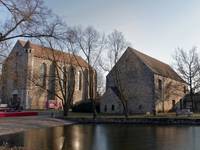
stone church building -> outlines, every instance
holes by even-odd
[[[2,101],[5,103],[9,103],[10,99],[11,99],[13,94],[17,94],[21,100],[21,104],[24,109],[46,109],[47,101],[51,100],[52,101],[54,100],[60,102],[59,97],[62,97],[62,91],[64,86],[66,90],[69,90],[68,86],[71,81],[70,67],[73,67],[74,72],[73,77],[74,81],[73,88],[73,104],[89,98],[88,76],[88,68],[89,66],[85,60],[79,56],[63,52],[32,43],[29,41],[24,41],[18,40],[13,48],[11,52],[4,62],[2,70],[2,76],[1,80],[2,84]],[[95,98],[96,88],[96,73],[94,69],[92,69],[93,79],[93,93]],[[55,67],[60,68],[56,69]],[[66,86],[63,85],[66,84]]]
[[[181,77],[168,65],[160,61],[129,47],[109,73],[106,80],[106,91],[102,97],[100,106],[101,112],[106,113],[118,113],[120,114],[124,112],[123,106],[127,106],[129,113],[144,113],[151,112],[149,113],[158,112],[167,112],[175,110],[178,107],[180,107],[180,101],[185,94],[187,90],[187,85]]]

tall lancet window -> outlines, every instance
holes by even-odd
[[[40,85],[43,87],[47,86],[46,85],[46,72],[47,68],[45,63],[42,63],[40,67],[40,76],[39,74],[40,80]]]
[[[62,75],[61,79],[62,81],[61,80],[62,85],[63,86],[61,87],[66,89],[68,85],[68,75],[67,68],[64,66],[63,65],[62,71]]]
[[[78,85],[78,89],[81,90],[82,90],[82,74],[80,70],[78,73],[78,83],[79,81]]]
[[[48,84],[49,82],[48,87],[48,99],[51,100],[55,100],[55,96],[56,92],[55,94],[56,90],[56,74],[55,70],[56,72],[55,68],[56,70],[55,66],[56,67],[55,63],[52,63],[50,66],[49,76],[49,80]]]

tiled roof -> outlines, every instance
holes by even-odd
[[[21,45],[23,47],[27,49],[29,48],[31,49],[31,53],[33,53],[33,56],[45,59],[48,59],[58,61],[75,65],[84,67],[88,67],[88,65],[86,61],[82,58],[79,56],[71,54],[57,50],[46,47],[40,46],[42,45],[34,44],[29,41],[18,40],[18,41]]]
[[[185,82],[169,65],[162,62],[145,54],[142,53],[132,48],[128,47],[128,49],[126,49],[131,51],[136,55],[137,55],[142,62],[144,62],[145,65],[149,68],[156,74],[169,78],[176,80],[176,81]]]

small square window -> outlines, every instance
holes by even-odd
[[[116,110],[115,109],[115,105],[112,105],[112,111]]]

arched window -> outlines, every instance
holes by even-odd
[[[46,85],[46,72],[47,68],[46,70],[46,65],[44,62],[42,65],[41,63],[40,70],[40,85],[43,87],[47,86]]]
[[[78,76],[79,80],[78,78],[79,86],[79,90],[83,89],[82,88],[82,74],[80,70]]]
[[[68,80],[68,74],[66,66],[63,66],[62,71],[62,79],[61,84],[62,82],[62,88],[66,88],[65,89],[67,88]]]
[[[85,69],[84,72],[83,78],[84,76],[83,80],[85,80],[83,82],[84,86],[82,87],[84,87],[83,91],[84,95],[84,98],[87,99],[89,98],[89,85],[88,78],[89,72],[88,74],[88,69]]]
[[[55,68],[56,70],[55,66],[56,67],[54,63],[53,62],[50,66],[49,77],[48,91],[49,89],[48,94],[48,100],[55,100],[55,91],[56,89],[55,90],[56,86],[56,74],[55,70],[56,72]]]

